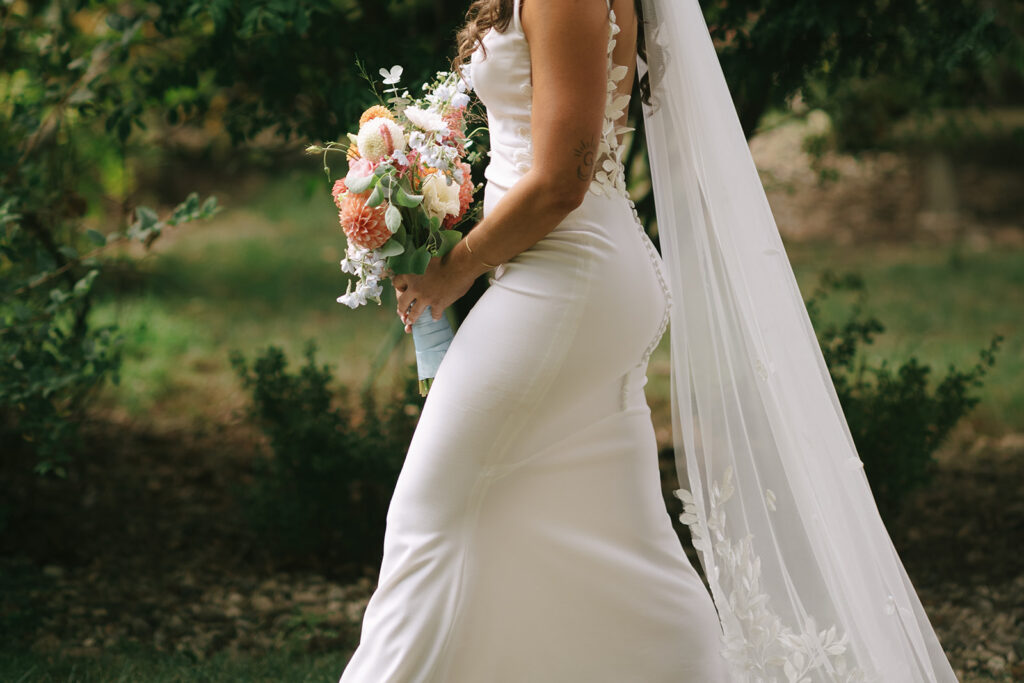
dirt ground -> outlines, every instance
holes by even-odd
[[[86,436],[94,450],[84,469],[65,481],[23,481],[15,509],[25,510],[5,540],[0,611],[13,645],[44,653],[95,654],[122,641],[138,642],[165,651],[188,652],[201,659],[221,651],[258,654],[298,640],[311,652],[346,650],[354,647],[362,614],[374,584],[374,567],[294,568],[277,566],[247,529],[232,501],[232,486],[246,479],[246,459],[261,448],[258,438],[242,428],[201,436],[138,433],[124,425],[94,425]],[[930,487],[913,495],[891,531],[894,543],[962,681],[1024,681],[1024,556],[1018,550],[1024,534],[1024,501],[1019,494],[1024,477],[1024,434],[1012,434],[996,440],[960,429],[939,455],[938,474]],[[663,453],[664,472],[672,470],[670,454]],[[677,513],[678,501],[668,500],[669,510]]]

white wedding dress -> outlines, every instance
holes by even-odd
[[[543,239],[496,270],[489,287],[461,325],[431,387],[391,503],[378,587],[367,606],[359,645],[341,678],[342,683],[714,683],[728,680],[721,650],[721,628],[712,599],[682,549],[662,499],[655,436],[644,392],[648,359],[667,327],[670,301],[660,258],[637,219],[624,187],[614,121],[624,105],[617,87],[626,72],[611,61],[617,26],[611,13],[609,27],[609,91],[603,147],[606,161],[584,202]],[[530,53],[515,0],[512,23],[504,33],[491,29],[471,63],[475,90],[487,108],[492,147],[484,199],[485,214],[530,167]]]

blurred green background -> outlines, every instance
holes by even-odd
[[[0,3],[0,463],[0,588],[0,677],[4,680],[335,680],[357,639],[361,613],[375,580],[386,502],[422,402],[413,389],[412,342],[395,336],[394,296],[353,311],[335,302],[346,286],[337,264],[346,247],[319,157],[304,155],[306,145],[344,137],[373,98],[355,63],[358,57],[369,73],[401,63],[408,86],[449,65],[467,4],[424,0],[7,1]],[[1013,543],[1024,521],[1019,492],[1024,476],[1024,10],[1010,1],[815,3],[802,0],[715,0],[701,3],[801,290],[816,303],[813,317],[886,523],[962,680],[1024,680],[1021,563]],[[652,237],[658,241],[637,98],[630,113],[639,130],[626,144],[630,188]],[[671,446],[667,334],[651,361],[647,392],[661,448]],[[827,288],[831,273],[849,274],[846,286]],[[482,281],[456,312],[463,316],[484,285]]]

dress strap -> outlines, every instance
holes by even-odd
[[[523,28],[521,22],[521,18],[520,14],[521,10],[521,0],[513,0],[513,8],[512,25],[520,34],[524,34]]]

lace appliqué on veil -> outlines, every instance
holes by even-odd
[[[849,637],[837,633],[836,625],[821,630],[811,615],[796,630],[782,623],[781,617],[771,609],[768,596],[760,587],[761,561],[753,550],[751,535],[735,541],[726,536],[726,513],[724,507],[733,494],[732,467],[727,467],[721,482],[712,481],[707,518],[703,523],[693,495],[687,489],[678,489],[673,494],[685,504],[680,520],[689,527],[694,547],[705,557],[703,562],[723,627],[723,656],[749,683],[810,683],[812,674],[824,675],[826,680],[838,683],[867,683],[878,680],[858,667],[852,667],[846,657]],[[763,496],[769,512],[775,510],[775,494],[766,488]]]

